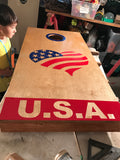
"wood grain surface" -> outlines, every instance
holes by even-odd
[[[118,100],[111,88],[107,80],[102,73],[81,35],[77,32],[62,31],[56,30],[35,28],[29,27],[27,30],[26,34],[20,53],[14,72],[13,76],[8,89],[5,95],[1,104],[1,116],[4,105],[4,101],[7,97],[16,98],[20,98],[37,99],[35,98],[50,99],[75,100],[100,101],[117,102]],[[58,121],[57,120],[53,121],[46,120],[42,121],[34,120],[14,120],[14,116],[12,120],[8,120],[4,119],[0,120],[0,126],[2,131],[103,131],[120,130],[119,122],[107,121],[83,121],[79,120],[75,121],[67,120],[62,119]],[[39,51],[41,55],[48,52],[49,49],[49,53],[58,53],[62,56],[45,58],[42,60],[37,60]],[[46,37],[47,33],[52,35],[57,34],[64,36],[65,40],[61,41],[55,41],[51,40]],[[34,61],[30,56],[32,52],[35,57]],[[11,112],[14,112],[14,107],[11,106]],[[63,61],[65,57],[70,58]],[[50,65],[45,66],[46,62]],[[65,64],[69,62],[69,65]],[[56,59],[55,62],[52,60]],[[60,67],[61,65],[65,67]],[[98,111],[96,108],[96,112]],[[75,59],[72,58],[75,57]]]

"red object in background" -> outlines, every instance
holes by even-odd
[[[107,77],[110,77],[115,70],[120,66],[120,60],[118,60],[115,64],[110,70],[107,74]]]
[[[58,29],[58,24],[57,19],[55,15],[56,14],[51,13],[47,13],[47,19],[44,27],[45,29],[49,26],[55,25],[54,26],[54,27],[57,31]]]

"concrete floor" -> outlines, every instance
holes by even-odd
[[[80,156],[74,137],[72,132],[63,132],[65,133],[59,132],[43,132],[39,133],[0,133],[0,160],[4,160],[6,156],[10,153],[16,152],[18,154],[25,160],[54,160],[56,154],[62,150],[65,149],[70,155],[74,160],[80,160]],[[120,133],[116,132],[110,133],[112,132],[108,132],[96,133],[91,132],[87,133],[77,133],[77,135],[82,155],[84,160],[87,160],[88,146],[88,142],[89,138],[91,138],[98,141],[120,148]],[[94,150],[95,154],[97,151],[95,148]],[[69,159],[64,159],[67,160]]]
[[[0,159],[3,160],[7,154],[15,152],[21,156],[24,160],[54,160],[56,154],[62,150],[65,149],[69,152],[74,159],[79,160],[79,157],[73,134],[72,132],[67,133],[57,132],[58,133],[53,132],[47,133],[49,132],[43,132],[39,133],[0,133]]]

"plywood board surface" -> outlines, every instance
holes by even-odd
[[[43,98],[57,98],[89,100],[115,100],[116,98],[110,87],[108,83],[105,79],[96,63],[93,58],[86,44],[80,34],[81,33],[72,32],[40,29],[32,28],[28,28],[26,35],[20,54],[12,80],[10,85],[8,89],[7,95],[8,97]],[[44,59],[40,61],[39,59],[40,53],[44,58],[44,53],[40,52],[39,55],[39,49],[46,53],[48,49],[50,54],[57,52],[64,55],[56,58],[56,62],[54,57]],[[53,41],[45,37],[50,33],[57,33],[65,36],[65,41]],[[54,63],[48,64],[50,66],[44,66],[45,61],[49,63],[50,60],[54,60]],[[66,71],[68,69],[74,71],[72,75]],[[30,59],[30,55],[33,51],[33,57],[34,59]],[[64,67],[59,67],[60,64]],[[75,71],[74,70],[75,68],[79,68]],[[32,60],[34,60],[36,57],[36,62]],[[78,55],[73,57],[72,56],[78,54]],[[70,64],[73,62],[75,64]],[[65,68],[64,63],[66,66]],[[70,56],[64,56],[69,55]],[[58,65],[58,69],[57,68]]]
[[[36,125],[36,121],[44,124],[40,130],[46,130],[44,122],[49,126],[52,124],[54,126],[51,130],[48,126],[48,130],[54,131],[54,127],[60,131],[65,129],[64,125],[65,123],[68,125],[67,130],[79,130],[79,128],[77,127],[70,128],[69,121],[79,124],[83,123],[85,121],[86,126],[88,120],[92,120],[91,124],[94,126],[94,121],[102,121],[100,125],[105,121],[109,121],[109,124],[112,118],[112,123],[115,123],[117,113],[113,113],[113,109],[109,112],[107,112],[109,106],[114,102],[118,109],[119,104],[116,97],[96,62],[90,52],[87,46],[80,33],[76,32],[63,31],[47,29],[33,28],[29,27],[26,34],[21,50],[16,66],[11,82],[2,103],[0,119],[5,121],[3,126],[7,123],[16,120],[14,124],[19,122],[16,121],[22,122],[29,123],[30,126],[31,120],[35,127]],[[77,114],[80,107],[84,102],[85,106],[82,112],[84,114]],[[99,106],[99,105],[107,103],[106,107],[103,114]],[[11,105],[15,109],[11,115],[10,115],[8,111]],[[25,112],[25,107],[30,108],[31,105],[33,108]],[[55,122],[59,121],[61,127],[57,127]],[[39,117],[40,113],[42,113],[42,117]],[[53,109],[49,106],[54,106],[54,109]],[[56,109],[62,112],[54,111]],[[72,106],[71,109],[67,106]],[[75,112],[75,118],[73,116]],[[27,130],[28,129],[23,127],[24,129]],[[81,130],[87,130],[82,128]],[[88,116],[86,119],[86,114]],[[91,127],[88,129],[91,130]],[[89,106],[89,102],[91,103]],[[40,108],[41,106],[43,110]]]

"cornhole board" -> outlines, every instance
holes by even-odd
[[[0,111],[0,127],[2,131],[73,131],[120,131],[120,105],[117,98],[114,94],[106,78],[105,78],[82,37],[78,32],[61,31],[57,30],[35,28],[29,27],[27,31],[14,72],[13,76],[7,91],[2,101]]]

